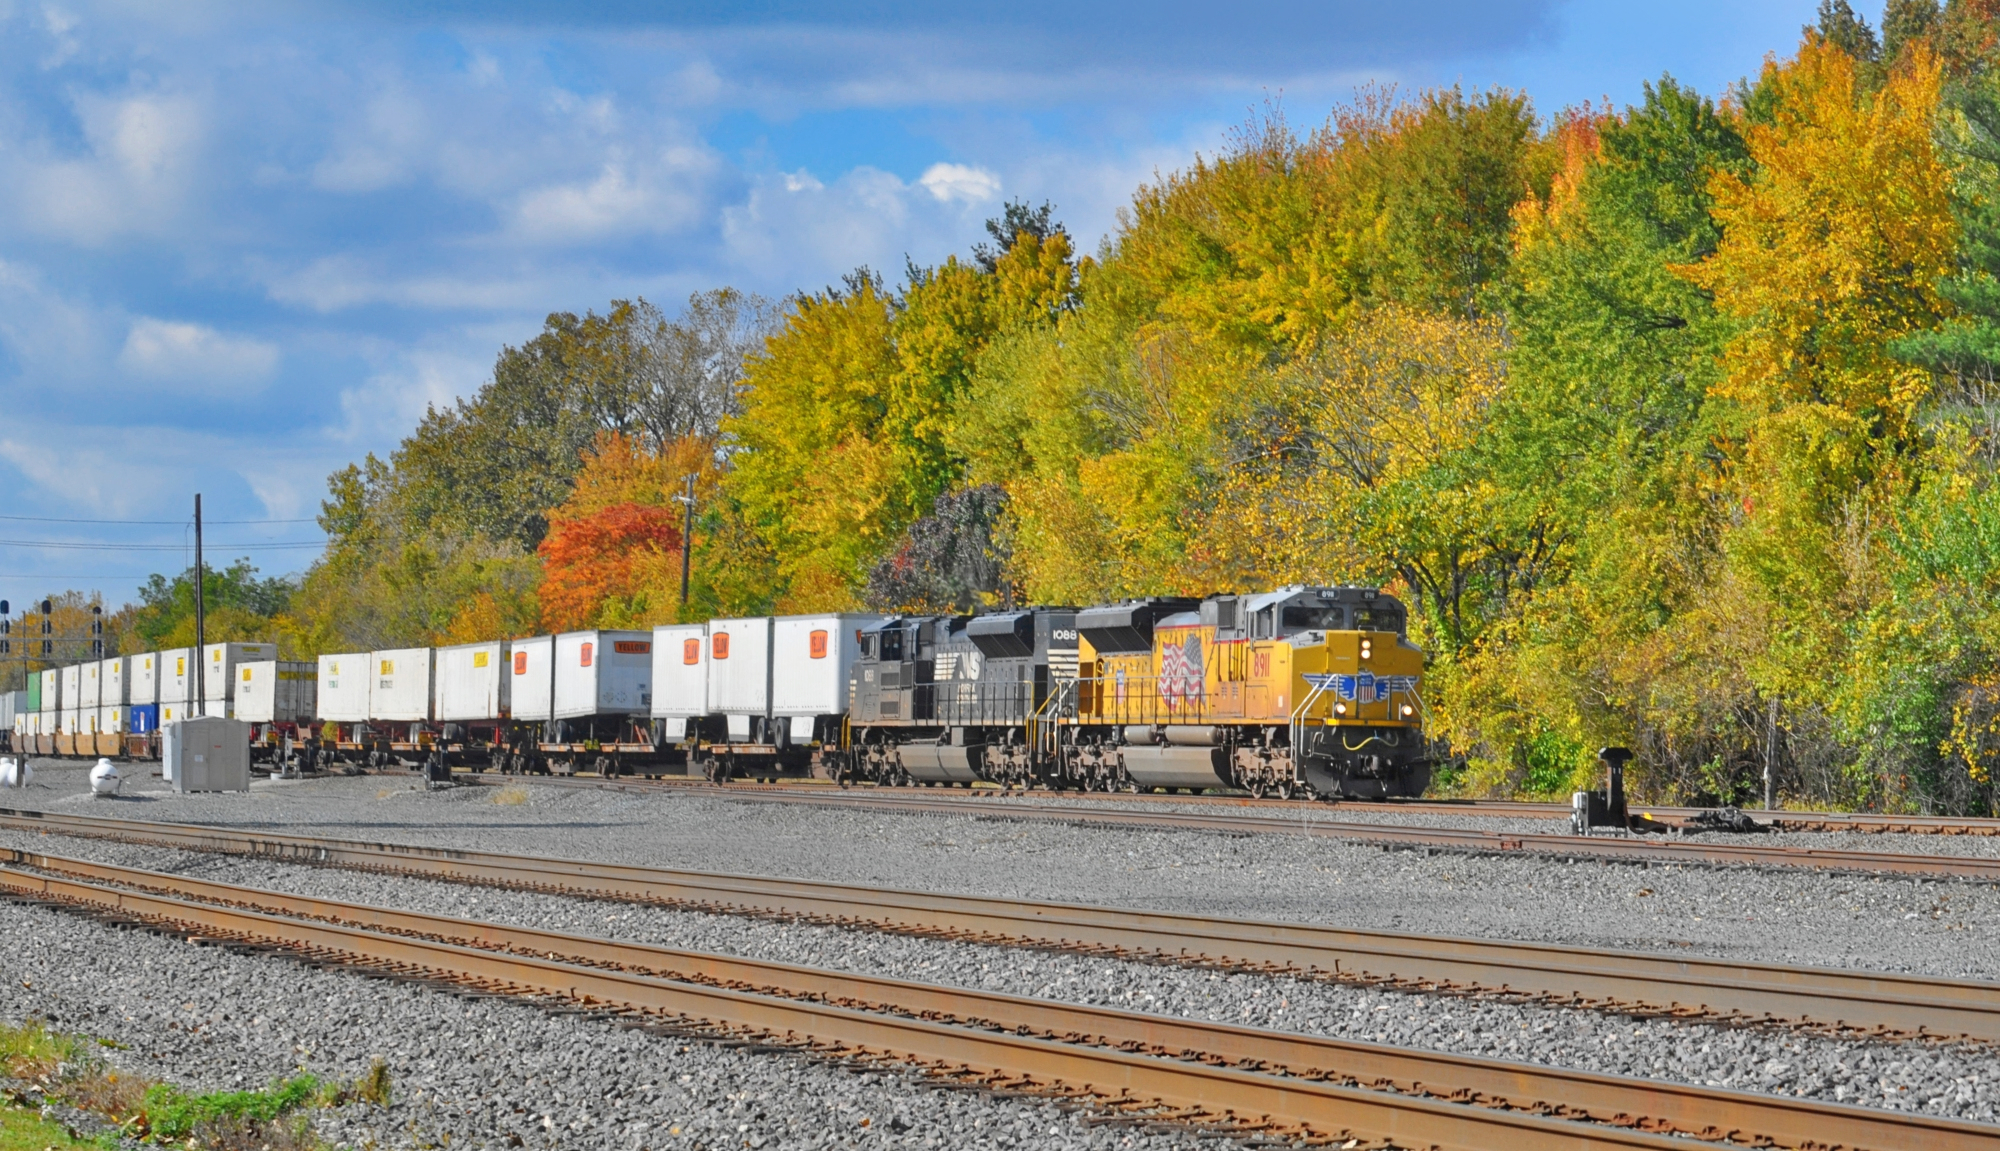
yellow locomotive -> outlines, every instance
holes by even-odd
[[[1092,789],[1236,787],[1257,795],[1420,796],[1430,779],[1421,696],[1423,653],[1407,641],[1407,610],[1396,598],[1371,588],[1292,586],[1261,594],[1213,596],[1203,600],[1150,598],[1078,611],[1079,663],[1073,699],[1056,720],[1061,776]]]

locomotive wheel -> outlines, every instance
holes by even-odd
[[[1282,800],[1291,800],[1294,796],[1294,780],[1287,778],[1278,782],[1275,788],[1275,796]]]
[[[1253,798],[1261,800],[1266,797],[1266,785],[1264,779],[1258,778],[1249,782],[1248,791]]]

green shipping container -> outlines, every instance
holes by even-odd
[[[38,712],[42,710],[41,701],[41,685],[42,677],[38,674],[30,673],[27,678],[27,696],[26,711],[31,712]]]

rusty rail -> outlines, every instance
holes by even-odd
[[[931,798],[919,795],[792,790],[775,787],[754,790],[711,787],[707,793],[741,801],[854,807],[903,813],[1093,826],[1210,831],[1231,834],[1289,834],[1402,848],[1652,863],[1817,869],[1830,871],[2000,881],[2000,858],[1882,852],[1764,844],[1752,838],[1710,839],[1634,838],[1409,826],[1326,818],[1333,809],[1294,804],[1283,813],[1152,811],[1083,803],[1025,803],[997,798]]]
[[[1603,1143],[1586,1134],[1551,1142],[1550,1119],[1730,1142],[1745,1134],[1784,1147],[1908,1148],[2000,1151],[2000,1127],[1893,1112],[1248,1028],[559,933],[282,893],[99,863],[3,850],[0,889],[292,947],[335,947],[369,959],[420,965],[450,975],[599,1000],[620,1007],[693,1015],[734,1026],[773,1030],[782,1021],[795,1036],[801,1021],[772,1000],[837,1009],[813,1015],[804,1034],[817,1043],[860,1044],[906,1059],[962,1058],[975,1043],[940,1044],[931,1031],[885,1035],[880,1027],[857,1027],[853,1013],[889,1014],[913,1021],[1116,1051],[1122,1057],[1077,1081],[1074,1058],[1053,1061],[1044,1046],[1009,1043],[984,1048],[980,1071],[1075,1083],[1094,1093],[1168,1084],[1172,1077],[1132,1074],[1131,1055],[1261,1070],[1246,1083],[1239,1074],[1204,1080],[1209,1096],[1178,1083],[1179,1095],[1156,1089],[1145,1101],[1302,1128],[1315,1134],[1449,1144],[1439,1134],[1463,1125],[1429,1108],[1398,1116],[1395,1126],[1357,1127],[1351,1097],[1312,1090],[1281,1093],[1265,1080],[1286,1076],[1310,1087],[1368,1088],[1380,1112],[1404,1101],[1472,1103],[1519,1119],[1546,1115],[1531,1125],[1487,1124],[1474,1146],[1654,1146],[1615,1135]],[[580,967],[644,980],[621,983],[608,999],[603,984],[552,986],[545,977],[555,967]],[[544,978],[540,982],[463,961],[466,949],[522,960]],[[659,978],[733,993],[692,1004],[653,986]],[[372,943],[381,933],[451,948],[422,956]],[[311,930],[312,923],[351,933],[336,940]],[[1383,1104],[1383,1091],[1406,1097]]]
[[[1081,805],[1179,805],[1278,812],[1365,813],[1406,812],[1480,818],[1515,818],[1567,823],[1573,810],[1569,804],[1505,800],[1378,799],[1329,801],[1260,799],[1244,794],[1178,794],[1051,791],[1034,793]],[[961,798],[946,800],[929,788],[855,784],[851,791],[836,791],[829,781],[807,780],[767,783],[739,780],[723,785],[696,778],[552,776],[531,780],[541,785],[678,791],[723,796],[766,795],[833,800],[844,794],[864,799],[889,797],[954,802],[1017,798],[1025,794],[990,785],[942,793]],[[1980,838],[2000,835],[2000,818],[1990,817],[1745,809],[1747,815],[1780,831],[1929,834]],[[1687,820],[1710,809],[1633,803],[1632,809],[1670,820]],[[459,772],[461,781],[489,784],[520,782],[520,777]]]
[[[0,827],[141,842],[183,848],[733,914],[760,915],[1002,944],[1034,946],[1185,964],[1295,972],[1306,976],[1456,993],[1498,993],[1634,1014],[1665,1014],[1880,1034],[2000,1041],[2000,983],[1542,944],[1412,934],[846,885],[821,881],[707,873],[388,843],[364,843],[242,830],[0,810]]]

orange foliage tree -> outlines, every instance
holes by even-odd
[[[538,549],[546,571],[540,594],[542,626],[553,631],[598,627],[640,627],[673,620],[678,615],[683,509],[675,499],[689,474],[696,477],[696,500],[703,503],[716,489],[717,471],[713,441],[697,437],[677,439],[655,454],[628,436],[609,432],[601,436],[587,456],[570,496],[549,514],[550,531]]]

